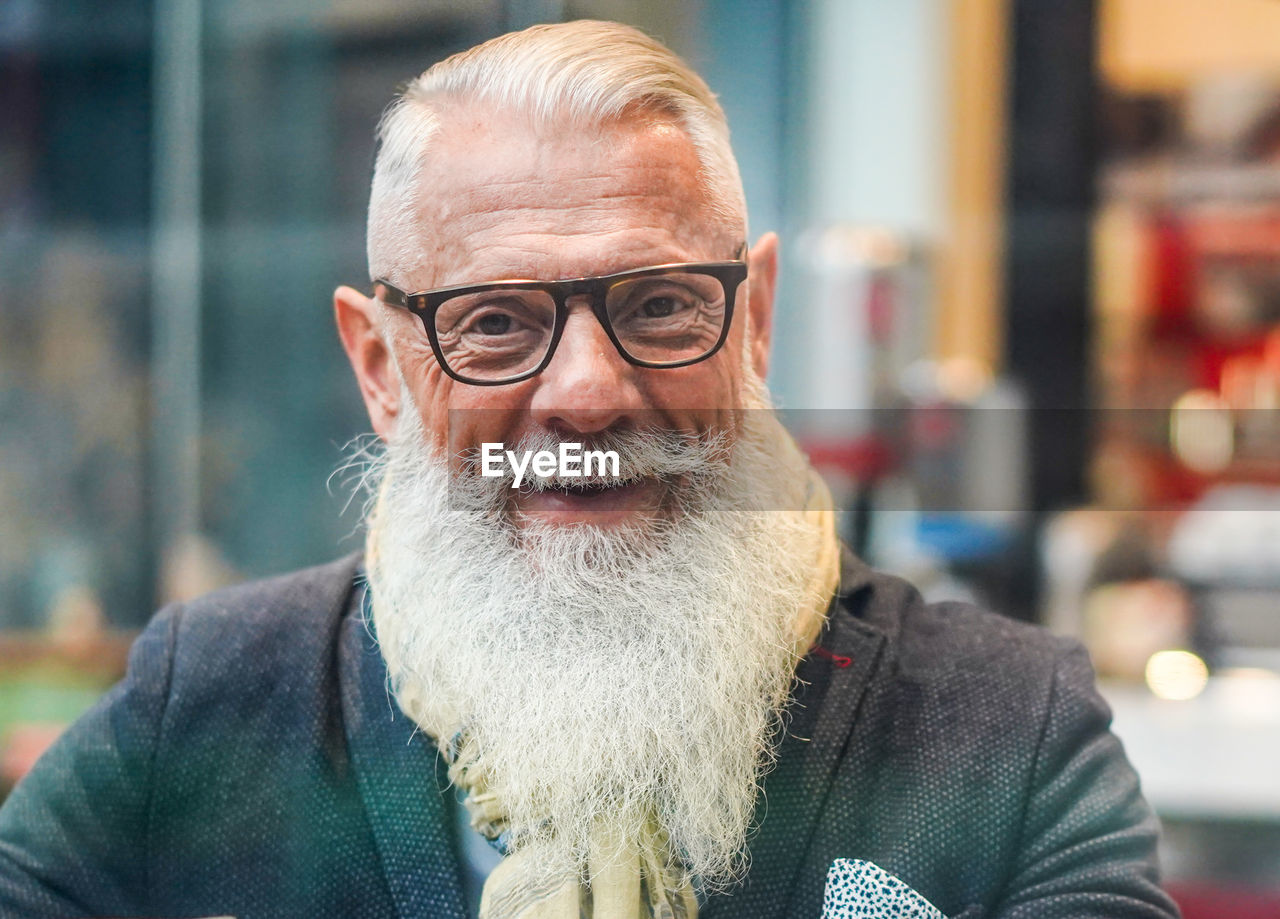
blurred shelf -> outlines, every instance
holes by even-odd
[[[1203,694],[1186,702],[1157,699],[1145,686],[1103,682],[1099,688],[1114,712],[1113,729],[1141,778],[1144,794],[1159,814],[1184,818],[1268,820],[1280,822],[1280,783],[1276,779],[1276,763],[1280,761],[1280,678],[1211,677]]]
[[[503,14],[503,4],[498,0],[475,0],[462,4],[448,0],[328,0],[318,3],[313,0],[281,0],[271,3],[262,3],[255,0],[234,0],[219,6],[217,16],[209,21],[210,32],[223,42],[237,44],[294,39],[308,35],[324,35],[333,39],[386,38],[408,33],[417,36],[438,35],[444,38],[459,31],[491,30]]]
[[[60,3],[18,3],[0,4],[0,52],[14,62],[30,62],[33,56],[39,56],[44,66],[69,64],[80,65],[88,61],[146,59],[150,52],[152,36],[151,5],[143,0],[114,0],[110,4],[87,2],[83,0],[65,0]]]
[[[1113,165],[1103,171],[1101,178],[1102,191],[1106,198],[1152,203],[1188,203],[1202,200],[1251,202],[1280,200],[1280,164],[1265,162],[1192,164],[1139,162]]]

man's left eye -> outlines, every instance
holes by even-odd
[[[640,312],[643,317],[652,319],[669,317],[679,311],[683,306],[682,302],[673,297],[666,296],[662,297],[653,297],[648,299],[642,304]]]
[[[508,313],[488,313],[476,320],[475,325],[478,331],[485,335],[502,335],[511,331],[516,322]]]

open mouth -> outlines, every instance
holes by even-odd
[[[518,490],[526,494],[553,493],[574,497],[592,498],[645,483],[650,477],[633,473],[622,477],[593,475],[587,476],[558,476],[531,479],[522,484]]]
[[[655,513],[661,505],[664,488],[658,479],[651,478],[629,479],[593,479],[587,480],[560,480],[542,483],[535,489],[520,489],[515,498],[516,505],[526,514],[550,513],[556,515],[554,519],[570,522],[581,512],[583,521],[605,523],[615,515],[621,520],[637,513],[648,514]]]
[[[552,490],[558,491],[566,497],[590,500],[608,495],[618,490],[630,487],[637,483],[620,481],[580,483],[553,486]]]

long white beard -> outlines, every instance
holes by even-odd
[[[399,705],[436,740],[446,743],[463,727],[477,746],[488,784],[506,814],[510,846],[533,848],[552,871],[582,872],[593,825],[604,819],[626,839],[636,839],[655,822],[667,836],[671,851],[704,886],[722,886],[740,870],[761,772],[771,761],[795,663],[795,624],[814,565],[812,533],[804,533],[796,515],[725,508],[800,508],[807,468],[779,468],[776,421],[768,411],[746,411],[728,463],[713,448],[697,461],[715,472],[687,479],[673,520],[612,531],[589,525],[513,527],[504,511],[506,483],[472,478],[463,486],[427,447],[415,410],[409,409],[380,470],[381,493],[371,526],[369,573],[379,640]]]

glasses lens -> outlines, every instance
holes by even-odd
[[[445,301],[435,313],[435,329],[440,349],[450,370],[466,379],[488,382],[515,377],[536,367],[547,353],[554,329],[555,305],[550,295],[539,290],[494,290],[468,294]]]
[[[610,288],[605,302],[614,332],[626,352],[635,359],[655,363],[675,363],[697,359],[711,352],[719,340],[726,320],[726,305],[723,287],[715,276],[679,271],[621,281]]]

